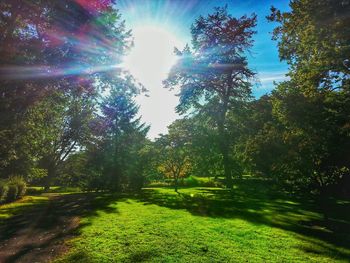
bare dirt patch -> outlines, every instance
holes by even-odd
[[[78,229],[80,224],[80,217],[89,210],[89,206],[92,196],[87,194],[73,194],[65,195],[51,194],[47,204],[37,206],[22,214],[10,218],[0,225],[0,263],[15,262],[49,262],[60,255],[66,252],[69,248],[65,241],[71,238],[78,233]]]

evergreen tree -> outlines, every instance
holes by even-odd
[[[139,107],[134,103],[134,98],[139,92],[139,91],[131,76],[128,76],[124,79],[119,79],[115,86],[110,90],[110,94],[103,101],[101,107],[102,115],[103,139],[101,140],[103,157],[100,165],[101,173],[106,179],[108,183],[108,188],[115,190],[123,190],[126,188],[135,189],[140,189],[143,183],[143,172],[144,164],[140,156],[140,152],[146,143],[146,137],[149,127],[142,123],[137,115]]]
[[[212,117],[216,124],[219,140],[219,144],[227,187],[232,188],[232,176],[231,161],[229,155],[230,148],[229,139],[227,128],[227,115],[230,110],[233,109],[243,101],[247,101],[251,95],[251,86],[250,81],[255,74],[248,68],[246,54],[253,42],[252,37],[255,32],[253,29],[256,24],[256,16],[249,17],[245,16],[238,19],[229,14],[226,7],[222,8],[215,8],[214,12],[206,17],[200,16],[191,27],[192,41],[192,51],[188,45],[183,51],[175,50],[180,58],[177,63],[173,68],[168,78],[165,82],[165,87],[172,88],[176,86],[180,86],[180,103],[177,108],[179,113],[193,112],[193,110],[201,110],[209,104],[213,113]]]

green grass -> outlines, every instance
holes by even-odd
[[[73,187],[55,186],[51,186],[49,190],[47,191],[45,191],[44,187],[38,186],[30,186],[28,187],[27,188],[27,193],[31,194],[32,195],[39,195],[45,193],[72,193],[81,192],[81,189],[78,187]]]
[[[46,196],[26,196],[14,202],[6,204],[0,205],[0,222],[11,217],[16,215],[25,213],[28,209],[42,205],[47,203],[48,199]]]
[[[224,178],[222,177],[216,179],[213,177],[206,177],[190,176],[185,178],[181,178],[179,181],[179,186],[182,187],[223,187]],[[171,179],[164,179],[166,180],[154,181],[148,182],[147,187],[155,187],[153,188],[160,187],[173,187],[174,183],[175,182]]]
[[[70,251],[57,262],[223,262],[347,262],[350,257],[349,218],[349,202],[333,203],[331,221],[326,223],[322,222],[322,216],[311,201],[290,197],[271,188],[269,182],[247,179],[236,182],[233,193],[217,188],[191,188],[181,189],[179,194],[168,188],[146,188],[142,194],[129,196],[98,195],[91,203],[94,212],[84,217],[77,237],[69,241]]]

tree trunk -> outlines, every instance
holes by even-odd
[[[319,203],[319,205],[323,214],[324,221],[329,221],[329,215],[330,205],[329,194],[325,186],[321,186],[320,189],[320,195],[318,199]]]
[[[220,144],[220,150],[223,158],[223,162],[224,174],[226,182],[226,187],[230,189],[231,189],[233,185],[232,181],[232,177],[231,173],[229,156],[229,148],[227,135],[225,129],[226,114],[227,112],[228,102],[226,98],[223,102],[222,109],[220,113],[220,115],[218,119],[218,129]]]
[[[45,180],[45,186],[44,190],[46,191],[50,190],[50,187],[52,183],[53,178],[55,177],[56,171],[56,167],[53,166],[55,165],[50,165],[50,167],[48,169],[48,174]]]
[[[178,178],[176,175],[175,177],[174,180],[175,178],[174,184],[174,188],[176,193],[178,193]]]
[[[222,146],[223,148],[222,153],[223,157],[223,161],[224,173],[226,181],[226,187],[230,189],[232,189],[233,185],[232,177],[231,172],[230,165],[230,161],[228,155],[228,150],[226,144]]]

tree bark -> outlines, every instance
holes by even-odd
[[[226,187],[230,189],[231,189],[233,185],[231,171],[230,166],[230,162],[228,154],[229,154],[229,148],[227,134],[225,130],[226,115],[228,108],[228,98],[224,96],[223,101],[222,107],[218,120],[218,129],[220,144],[220,150],[223,158],[223,162],[224,174],[226,182]]]
[[[178,178],[179,177],[175,176],[174,187],[176,193],[178,193]]]
[[[330,207],[329,198],[329,194],[326,187],[324,186],[320,186],[320,191],[318,199],[319,205],[322,212],[324,221],[327,222],[329,221],[329,211]]]
[[[54,165],[50,165],[48,169],[48,174],[45,180],[45,186],[44,190],[46,191],[50,190],[50,187],[52,183],[52,179],[55,177],[56,171],[56,167]]]

